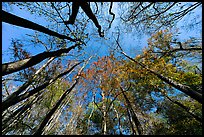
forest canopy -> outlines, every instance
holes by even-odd
[[[2,108],[2,135],[202,135],[202,18],[202,2],[93,2],[77,1],[75,2],[2,2]]]

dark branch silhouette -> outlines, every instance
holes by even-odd
[[[66,97],[73,89],[79,81],[81,74],[81,73],[86,65],[87,65],[88,61],[93,57],[90,57],[81,68],[77,74],[74,84],[67,90],[66,90],[60,98],[56,103],[54,106],[45,117],[41,123],[39,127],[34,134],[35,135],[41,135],[43,133],[44,129],[44,128],[48,122],[51,118],[52,116],[56,111],[62,103],[63,101]]]
[[[132,116],[132,118],[137,128],[138,134],[141,135],[143,130],[140,122],[139,121],[139,120],[136,115],[129,100],[127,96],[126,97],[125,92],[121,86],[120,85],[120,90],[121,90],[124,97],[126,101],[128,108],[129,109]]]
[[[190,108],[187,107],[181,103],[177,101],[172,100],[169,96],[165,95],[165,97],[173,103],[177,105],[182,108],[189,114],[199,122],[202,123],[202,116],[201,118],[197,116],[191,112],[190,113]]]
[[[4,111],[11,106],[16,104],[21,101],[35,94],[44,89],[49,85],[54,82],[59,78],[65,75],[66,75],[72,71],[75,67],[83,62],[84,61],[82,61],[78,63],[73,66],[68,70],[60,74],[54,78],[50,80],[35,88],[19,96],[17,96],[14,98],[8,99],[2,102],[2,112]]]
[[[36,135],[41,135],[43,132],[43,130],[46,125],[52,116],[62,103],[62,102],[66,97],[72,90],[76,85],[78,83],[78,79],[76,79],[75,83],[67,90],[66,90],[60,98],[55,105],[49,112],[45,117],[43,121],[41,123],[39,127],[35,133],[33,134]]]
[[[138,62],[132,58],[128,56],[123,52],[123,56],[124,55],[128,58],[141,66],[149,71],[163,81],[167,83],[177,89],[181,91],[192,98],[196,100],[200,103],[202,104],[202,94],[191,89],[189,86],[178,83],[177,82],[172,80],[172,79],[166,77],[161,74],[158,73],[148,68],[143,64]]]
[[[20,87],[14,92],[7,97],[4,101],[11,100],[15,99],[16,97],[30,86],[35,78],[37,77],[37,74],[39,74],[51,61],[55,59],[55,57],[51,57],[53,58],[50,58],[50,60],[47,60],[49,61],[45,63],[33,76]]]
[[[8,132],[6,131],[13,127],[18,123],[17,120],[18,122],[17,118],[18,119],[24,115],[28,109],[30,109],[34,103],[35,104],[38,100],[39,102],[42,98],[42,95],[41,94],[37,94],[39,95],[35,96],[35,98],[31,100],[30,99],[26,100],[27,101],[23,103],[25,104],[19,108],[7,117],[4,119],[2,119],[2,134],[4,135]]]
[[[177,89],[181,91],[192,98],[196,100],[200,103],[202,104],[203,103],[202,98],[202,94],[198,93],[200,92],[195,91],[188,86],[183,84],[181,84],[169,78],[164,76],[149,68],[145,65],[144,64],[137,61],[129,56],[124,52],[123,51],[117,39],[116,42],[121,51],[121,52],[123,55],[137,64],[138,64],[142,67],[156,76],[163,81]]]
[[[59,56],[63,53],[67,53],[72,49],[73,49],[79,45],[77,44],[74,45],[70,47],[65,49],[61,49],[56,51],[49,52],[45,52],[41,53],[29,58],[21,60],[15,62],[11,62],[2,64],[2,76],[10,74],[27,68],[35,65],[39,63],[45,59],[49,57]]]
[[[74,42],[78,41],[76,40],[64,35],[62,35],[58,33],[48,29],[49,28],[45,28],[45,27],[30,21],[17,16],[10,13],[6,12],[2,10],[2,22],[5,22],[13,25],[20,26],[25,28],[29,28],[30,29],[39,31],[47,34],[53,36],[55,36],[61,39],[65,39],[69,40],[73,42]]]
[[[111,25],[113,21],[115,18],[115,14],[111,11],[113,4],[113,2],[111,2],[109,10],[109,15],[110,13],[113,17],[109,25],[109,28],[111,28]]]
[[[65,21],[65,24],[74,24],[79,8],[80,7],[81,7],[88,17],[93,21],[95,25],[98,29],[98,30],[100,37],[104,37],[104,35],[101,31],[101,26],[100,26],[96,17],[93,13],[90,7],[87,2],[83,1],[75,1],[77,2],[73,2],[72,7],[72,13],[68,21]]]

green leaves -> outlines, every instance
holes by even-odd
[[[48,65],[43,71],[32,80],[31,90],[36,88],[47,80],[60,76],[74,64],[90,56],[102,53],[104,55],[104,51],[92,52],[91,47],[99,45],[106,47],[112,52],[109,55],[97,57],[88,65],[84,68],[84,72],[78,74],[78,65],[68,77],[62,77],[36,94],[25,99],[14,106],[9,108],[7,113],[9,116],[18,112],[19,108],[36,98],[36,102],[32,103],[29,109],[20,112],[16,122],[11,121],[12,125],[4,125],[8,130],[8,134],[30,134],[34,133],[37,127],[52,108],[69,87],[76,77],[80,77],[78,83],[70,94],[66,98],[53,114],[44,128],[45,130],[43,134],[103,134],[136,134],[138,127],[137,123],[141,123],[141,129],[143,129],[143,134],[182,135],[190,134],[194,135],[201,134],[202,129],[198,119],[202,117],[202,105],[179,91],[176,87],[169,84],[164,78],[184,87],[187,86],[200,94],[202,87],[202,73],[201,69],[202,53],[202,39],[192,37],[188,39],[179,38],[180,34],[179,30],[172,28],[178,20],[182,18],[188,13],[192,13],[191,8],[196,8],[200,3],[194,3],[188,6],[186,3],[162,2],[157,3],[147,2],[117,3],[114,8],[117,9],[117,21],[112,22],[112,28],[108,28],[110,21],[111,14],[106,11],[111,10],[110,3],[90,3],[92,10],[97,7],[97,18],[104,29],[106,35],[104,39],[99,38],[95,27],[92,21],[86,16],[84,12],[79,11],[74,24],[63,24],[62,19],[66,21],[70,15],[72,7],[72,3],[55,3],[56,11],[51,5],[51,3],[41,2],[43,3],[18,3],[17,5],[23,9],[27,9],[31,14],[42,15],[47,21],[49,29],[78,40],[77,42],[73,41],[71,43],[59,38],[52,37],[42,34],[34,36],[30,35],[32,39],[27,43],[22,43],[18,40],[12,40],[14,58],[21,59],[27,58],[33,54],[33,47],[30,48],[31,53],[24,49],[24,45],[36,45],[43,46],[48,53],[54,53],[53,50],[64,49],[72,44],[77,45],[73,52],[61,54],[55,58],[57,61]],[[142,53],[135,55],[135,58],[131,60],[126,60],[123,55],[117,53],[118,45],[121,45],[127,52],[128,43],[136,46],[138,45],[131,40],[137,38],[134,36],[140,32],[144,33],[149,32],[151,35],[148,41],[148,46],[142,50],[136,49]],[[20,72],[21,79],[25,80],[38,70],[45,62],[43,62]],[[5,85],[4,92],[11,93],[13,89]],[[11,75],[14,80],[20,77],[15,75]],[[135,122],[136,116],[139,122]],[[132,34],[123,33],[127,31]],[[118,44],[115,48],[115,42]],[[134,54],[135,50],[130,52]],[[58,10],[59,14],[55,14]],[[116,24],[117,28],[113,28]],[[114,37],[118,37],[116,41]],[[11,85],[15,85],[13,81]],[[31,126],[30,128],[24,124]],[[126,39],[128,35],[130,38]]]

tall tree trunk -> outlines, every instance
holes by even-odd
[[[194,120],[196,120],[201,123],[202,123],[202,116],[201,118],[197,116],[191,112],[190,113],[190,108],[189,108],[185,106],[181,103],[177,101],[172,100],[169,96],[165,95],[166,98],[173,103],[177,105],[183,109],[194,118],[196,119]]]
[[[60,98],[55,105],[49,112],[41,123],[39,127],[35,133],[33,134],[36,135],[41,135],[43,131],[44,128],[52,116],[61,104],[61,103],[64,99],[73,89],[78,82],[78,79],[76,79],[75,83],[66,91],[64,93]]]
[[[137,128],[138,134],[141,135],[142,134],[142,130],[143,130],[138,118],[137,117],[134,111],[130,102],[128,98],[125,94],[124,89],[123,91],[122,87],[120,87],[121,90],[125,99],[129,109],[130,109],[131,114],[132,116],[132,118]]]
[[[103,110],[102,108],[103,114],[103,135],[106,135],[107,133],[107,117],[105,116],[107,116],[106,112],[106,108],[105,95],[103,90],[102,93],[102,97],[103,107],[102,105]]]
[[[10,115],[7,117],[2,118],[2,133],[6,134],[9,128],[11,128],[17,124],[19,123],[18,119],[28,111],[28,109],[32,107],[32,106],[35,102],[40,100],[41,98],[42,100],[42,96],[41,95],[37,95],[39,96],[33,97],[25,102],[24,101],[24,105],[19,108]],[[11,126],[12,124],[13,126]]]
[[[118,123],[120,134],[121,136],[123,132],[122,133],[122,128],[120,120],[120,117],[118,112],[114,106],[113,107],[113,108],[116,114],[117,120],[118,118]]]
[[[4,22],[18,26],[25,27],[23,28],[28,28],[30,29],[39,31],[47,34],[53,36],[55,36],[61,39],[65,39],[69,40],[73,42],[76,42],[76,40],[64,35],[62,35],[58,33],[48,29],[49,28],[46,28],[40,25],[30,21],[17,16],[7,12],[6,13],[3,9],[2,11],[2,21]]]
[[[48,81],[34,89],[21,95],[16,97],[13,99],[6,100],[2,102],[2,112],[4,111],[11,106],[16,104],[21,101],[37,93],[48,86],[49,85],[55,81],[59,78],[71,72],[75,67],[83,62],[84,61],[80,62],[71,67],[69,70],[64,72],[60,74],[56,77],[54,78],[49,81]]]
[[[153,74],[157,76],[160,79],[168,84],[181,91],[192,98],[196,100],[200,103],[202,104],[202,94],[200,94],[200,93],[193,90],[188,86],[178,83],[177,82],[172,80],[172,79],[165,77],[163,75],[156,72],[155,71],[148,68],[143,64],[128,56],[126,53],[122,52],[121,53],[134,62],[138,64],[149,71]]]
[[[32,80],[35,79],[38,74],[52,61],[53,61],[55,57],[51,57],[40,69],[36,71],[34,75],[26,82],[16,91],[9,95],[4,101],[11,100],[15,99],[17,96],[25,90],[29,88],[30,84],[34,81]]]
[[[88,124],[87,125],[88,129],[90,129],[89,125],[90,127],[91,118],[93,114],[94,110],[94,99],[95,93],[93,93],[94,95],[92,98],[92,103],[93,107],[90,114],[88,118]]]
[[[132,120],[131,115],[129,111],[128,107],[126,108],[129,120],[133,134],[132,132],[132,135],[136,135],[136,130],[135,132],[134,126]]]
[[[59,56],[63,53],[67,53],[71,50],[78,46],[78,44],[76,44],[68,48],[64,49],[56,50],[58,51],[45,52],[38,54],[27,59],[20,60],[15,62],[6,63],[2,64],[2,74],[3,76],[6,75],[22,70],[35,65],[39,63],[45,59],[49,57],[52,57]]]

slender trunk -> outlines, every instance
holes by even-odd
[[[121,86],[120,88],[121,90],[125,99],[129,109],[130,109],[130,110],[132,117],[133,120],[137,128],[138,134],[141,135],[142,133],[142,127],[139,121],[139,120],[136,115],[129,100],[127,96],[125,94],[123,89],[122,88]]]
[[[153,74],[157,76],[160,79],[170,85],[186,94],[192,98],[196,100],[200,103],[202,104],[202,94],[201,94],[198,92],[194,91],[188,86],[178,83],[177,82],[172,80],[172,79],[165,77],[163,75],[156,72],[155,71],[148,68],[144,65],[145,64],[140,63],[127,55],[125,54],[127,53],[122,52],[122,54],[126,56],[128,58],[134,62],[138,64],[149,71]]]
[[[52,36],[55,36],[61,39],[66,39],[72,41],[72,42],[76,42],[76,40],[64,35],[62,35],[58,33],[48,29],[49,28],[46,28],[40,25],[30,21],[17,16],[7,12],[6,13],[3,9],[2,11],[2,21],[13,25],[20,26],[25,28],[29,28],[30,29],[39,31]]]
[[[35,133],[33,134],[36,135],[41,135],[43,133],[44,127],[45,127],[47,123],[55,112],[59,107],[62,103],[62,102],[66,97],[73,89],[79,81],[80,76],[83,69],[84,69],[88,62],[91,58],[91,56],[81,68],[78,73],[76,77],[75,82],[68,90],[63,93],[63,94],[52,109],[50,110],[44,119],[41,123],[39,127]]]
[[[33,134],[36,135],[41,135],[43,131],[43,130],[47,123],[50,119],[57,109],[61,104],[61,103],[64,99],[73,89],[78,82],[78,79],[76,79],[75,83],[66,91],[64,93],[60,98],[55,105],[49,112],[41,123],[39,127],[35,133]]]
[[[129,120],[129,121],[131,125],[132,131],[133,132],[132,135],[136,135],[136,132],[134,128],[132,120],[128,107],[126,108]]]
[[[117,120],[118,118],[118,123],[120,134],[121,136],[123,132],[122,133],[122,128],[120,120],[120,117],[118,112],[114,106],[113,108],[116,114]]]
[[[198,92],[194,91],[188,86],[178,83],[177,82],[172,80],[172,79],[162,76],[164,75],[159,74],[156,72],[150,69],[149,70],[150,72],[154,74],[159,78],[170,85],[186,94],[192,98],[196,100],[200,103],[202,104],[202,94],[201,94]]]
[[[61,106],[51,118],[48,124],[45,128],[44,131],[45,133],[50,132],[52,128],[56,123],[60,116],[61,112],[60,108],[61,110]]]
[[[199,122],[202,123],[202,116],[201,118],[197,116],[189,111],[191,109],[187,107],[180,103],[180,102],[172,100],[171,98],[166,95],[164,96],[173,103],[177,105],[182,108],[189,114]]]
[[[94,98],[95,94],[92,98],[92,103],[93,107],[90,114],[88,118],[88,122],[87,126],[89,129],[90,124],[90,120],[93,114],[94,110]]]
[[[75,47],[79,45],[78,44],[74,45],[70,47],[65,49],[61,49],[56,51],[48,52],[44,52],[31,57],[27,59],[20,60],[15,62],[11,62],[2,64],[2,76],[10,74],[27,68],[35,65],[39,63],[45,59],[49,57],[52,57],[59,56],[63,53],[67,53],[71,50],[75,48]]]
[[[32,80],[35,79],[40,72],[53,60],[54,60],[55,57],[50,58],[38,71],[35,72],[35,73],[32,78],[31,78],[21,86],[18,90],[14,92],[5,99],[4,101],[13,100],[14,99],[21,93],[25,90],[29,88],[30,84],[34,81]]]
[[[2,112],[4,111],[11,106],[16,104],[21,101],[37,93],[48,86],[49,85],[55,81],[59,78],[69,73],[78,65],[84,61],[80,62],[76,64],[71,68],[67,71],[64,71],[66,72],[60,74],[56,77],[47,82],[46,82],[43,84],[34,89],[19,96],[18,96],[15,98],[11,100],[6,100],[2,102]]]
[[[13,122],[20,117],[19,116],[23,113],[29,108],[31,107],[32,103],[33,102],[29,103],[25,105],[24,105],[17,110],[7,118],[4,120],[2,120],[2,132],[3,132],[10,126],[8,125],[12,125],[16,122]]]
[[[69,102],[70,104],[70,100],[67,101],[65,98],[64,101],[60,104],[64,104],[62,106],[57,109],[59,110],[56,110],[56,112],[51,118],[47,126],[45,127],[44,132],[45,133],[50,132],[55,125],[59,118],[61,113],[62,113],[63,109],[62,108],[68,104]]]
[[[103,107],[102,106],[103,110],[102,108],[103,112],[103,134],[106,135],[107,133],[107,123],[106,114],[106,110],[105,97],[104,91],[102,91],[102,95]]]
[[[2,132],[4,132],[6,134],[5,130],[6,132],[11,125],[13,125],[14,126],[19,123],[18,118],[19,120],[20,116],[21,118],[24,113],[25,115],[27,110],[28,112],[28,109],[32,107],[33,104],[37,101],[43,97],[39,95],[35,97],[33,97],[31,101],[29,100],[26,101],[24,105],[19,108],[14,112],[6,118],[4,119],[2,119]]]

